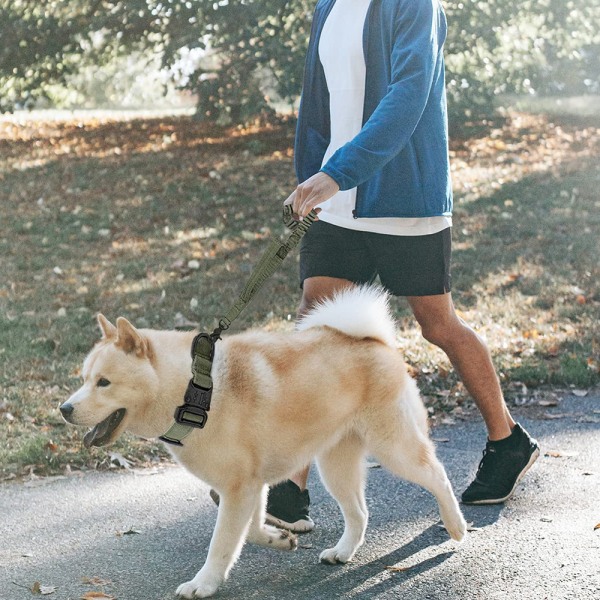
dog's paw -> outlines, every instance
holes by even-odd
[[[298,545],[298,537],[289,531],[280,529],[269,525],[264,525],[259,529],[254,531],[250,531],[247,539],[251,543],[280,550],[289,551],[296,550]]]
[[[448,514],[443,514],[442,517],[443,526],[453,540],[460,542],[464,540],[467,532],[467,524],[461,512],[457,509],[455,512]]]
[[[215,594],[220,584],[216,584],[207,582],[196,582],[194,579],[180,585],[177,589],[176,594],[181,597],[187,600],[191,600],[195,598],[206,598]]]
[[[467,530],[467,524],[462,516],[459,520],[458,518],[451,522],[445,523],[445,527],[448,533],[452,539],[458,542],[462,542],[466,536]]]
[[[274,527],[266,526],[266,530],[268,537],[268,545],[276,549],[290,551],[296,550],[298,546],[298,537],[289,531],[280,529]]]
[[[347,549],[340,548],[336,547],[332,548],[326,550],[321,553],[319,558],[322,563],[334,565],[337,564],[344,564],[348,562],[353,556],[354,552]]]

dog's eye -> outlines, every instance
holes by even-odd
[[[110,385],[111,383],[110,381],[105,378],[100,378],[97,383],[97,387],[106,387]]]

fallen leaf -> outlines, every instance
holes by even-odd
[[[39,581],[36,581],[31,588],[31,592],[34,594],[43,595],[48,595],[52,594],[57,590],[56,586],[49,586],[41,585]]]
[[[442,378],[444,379],[448,377],[451,371],[443,366],[439,366],[441,367],[438,367],[438,375]]]
[[[549,457],[558,458],[568,458],[578,456],[579,452],[574,452],[554,451],[550,450],[545,452],[545,456]]]
[[[96,585],[100,586],[111,585],[112,583],[111,581],[107,580],[105,580],[97,576],[94,576],[90,578],[88,577],[83,577],[82,579],[82,583],[90,585]]]
[[[48,595],[52,594],[57,590],[56,586],[41,586],[40,589],[40,594],[43,595]]]
[[[109,455],[111,463],[116,463],[121,467],[127,469],[131,469],[131,463],[123,456],[117,452],[111,452]]]
[[[538,403],[539,406],[546,407],[551,407],[558,406],[558,401],[556,400],[540,400]]]
[[[549,420],[566,418],[567,417],[571,417],[572,415],[568,413],[544,413],[544,418]]]
[[[391,572],[402,572],[410,570],[413,567],[408,566],[404,567],[386,566],[385,569]]]
[[[131,528],[128,530],[123,532],[117,531],[116,534],[119,537],[126,535],[134,535],[141,534],[141,532],[132,528]]]
[[[588,392],[588,390],[572,390],[572,394],[578,397],[583,397],[587,396]]]
[[[472,532],[479,531],[482,529],[479,527],[474,526],[473,522],[467,522],[467,532]],[[441,523],[438,523],[438,527],[447,531],[446,527]]]
[[[89,600],[98,599],[111,600],[115,600],[114,596],[106,594],[102,592],[92,591],[86,593],[82,596],[81,596],[80,600]]]

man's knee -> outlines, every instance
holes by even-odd
[[[472,331],[465,323],[458,319],[451,319],[445,322],[431,321],[420,324],[422,336],[430,343],[444,349],[456,343],[462,343],[462,340]]]
[[[349,280],[327,277],[312,277],[306,279],[303,283],[303,292],[297,316],[301,316],[310,310],[317,303],[333,296],[336,292],[353,285]]]
[[[430,343],[434,345],[439,347],[443,347],[446,339],[447,339],[447,335],[442,331],[442,327],[438,324],[421,324],[421,333],[424,339]]]

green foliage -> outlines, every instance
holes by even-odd
[[[309,0],[263,0],[259,1],[206,3],[201,1],[174,4],[173,12],[170,18],[164,56],[165,65],[174,66],[181,57],[181,48],[206,51],[204,57],[184,85],[197,94],[199,99],[198,114],[201,118],[220,119],[226,122],[241,122],[269,109],[268,100],[272,94],[291,105],[300,93],[306,46],[308,42],[312,4]]]
[[[598,93],[600,89],[600,0],[486,0],[445,1],[449,24],[449,34],[446,46],[449,96],[453,111],[486,112],[493,104],[493,97],[504,94],[569,94]]]
[[[300,91],[305,52],[315,0],[69,0],[0,0],[0,111],[38,104],[42,98],[57,99],[56,86],[74,87],[73,78],[92,69],[105,69],[115,77],[115,61],[124,56],[143,56],[150,66],[159,58],[178,85],[197,94],[199,117],[226,122],[242,122],[269,111],[269,100],[276,99],[292,105]],[[514,93],[598,93],[600,89],[600,0],[445,0],[450,30],[446,48],[450,105],[453,112],[472,113],[489,112],[496,95]]]

